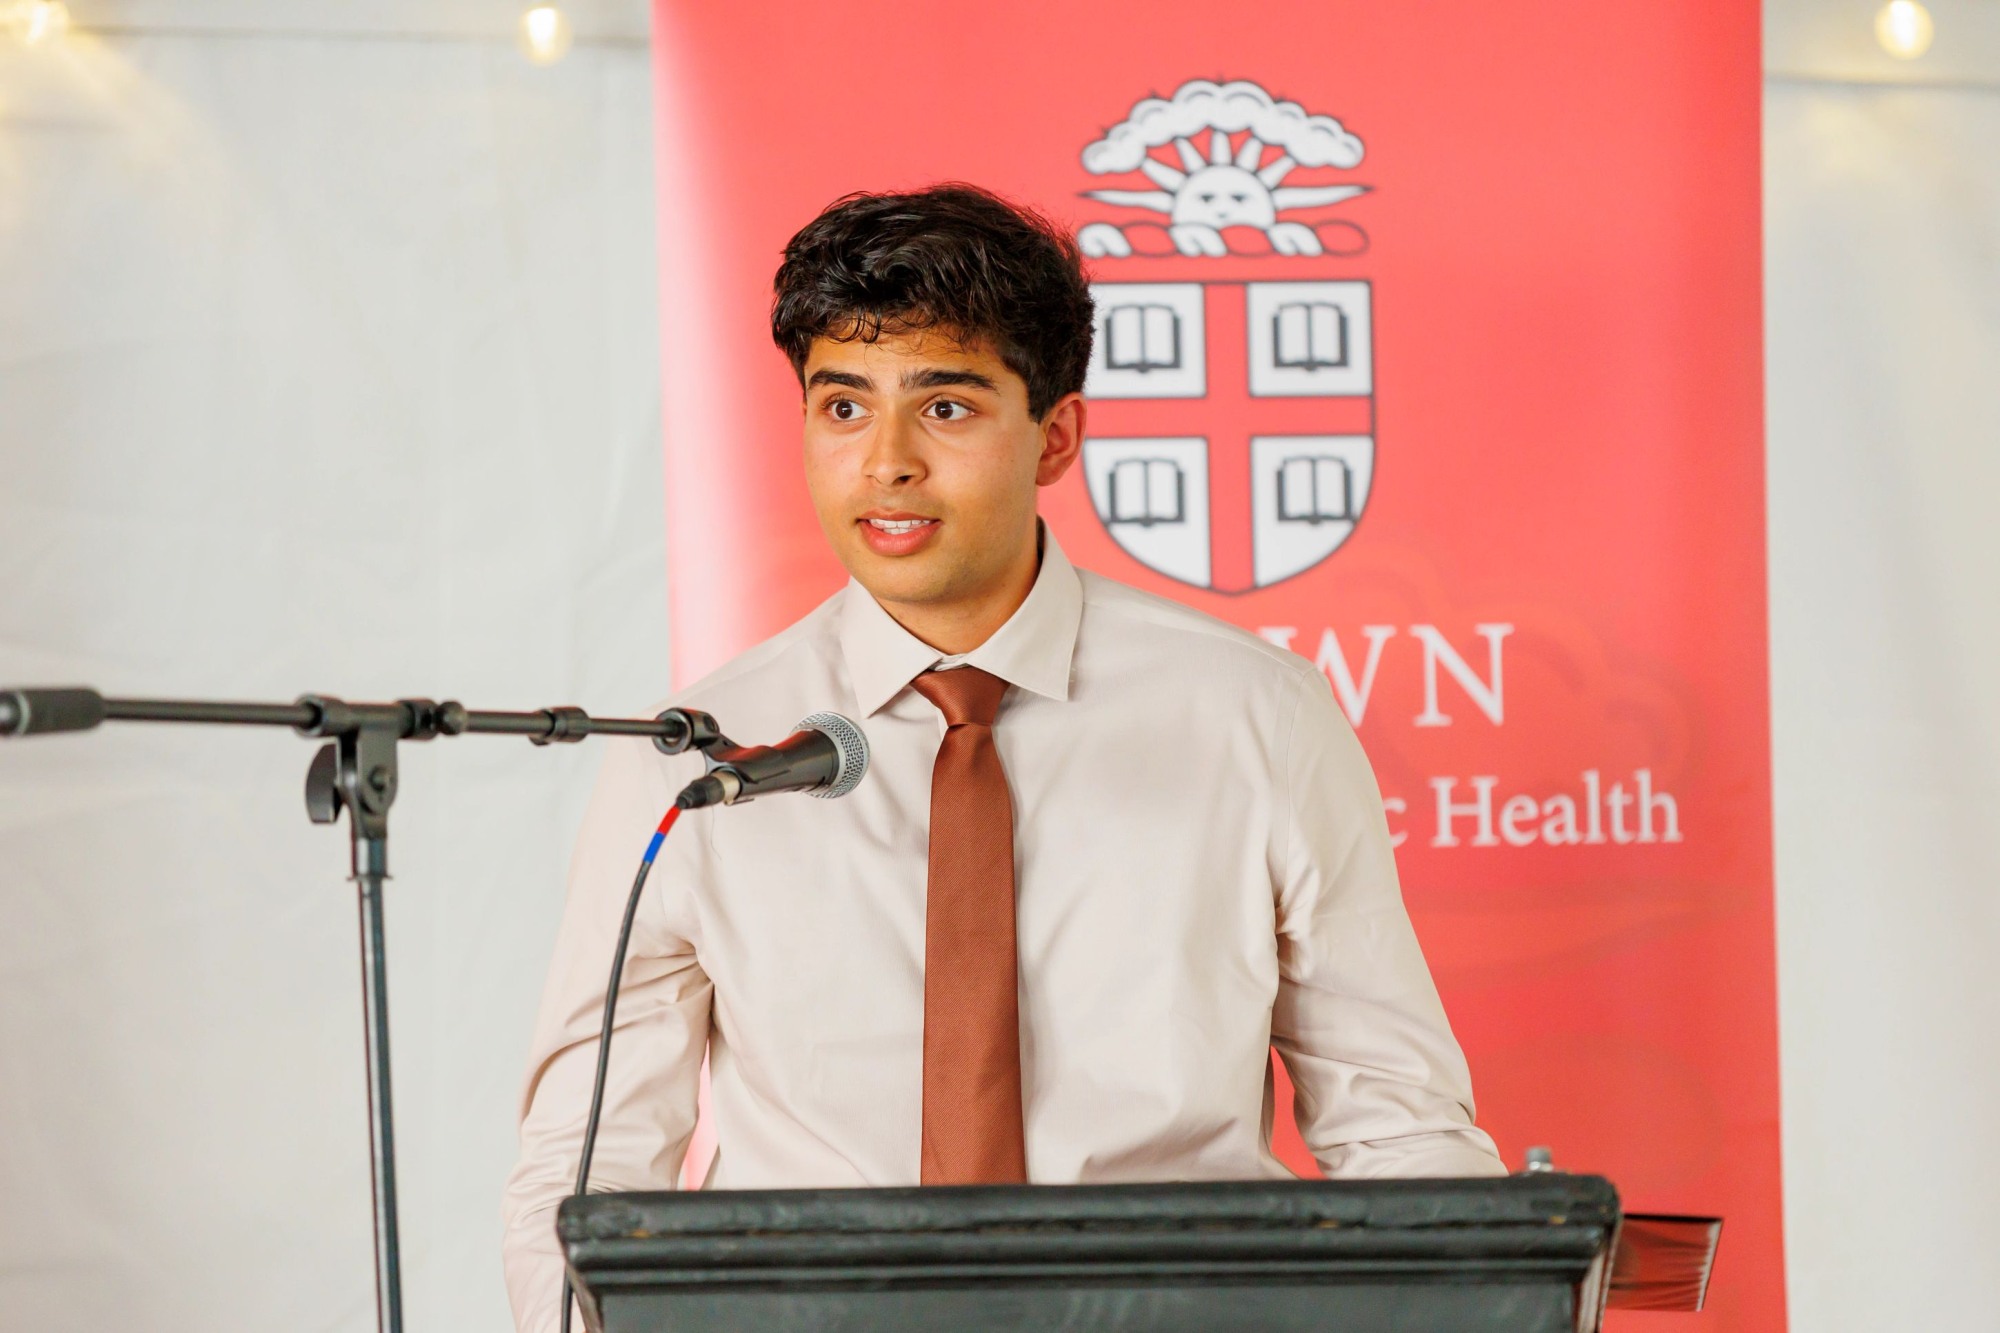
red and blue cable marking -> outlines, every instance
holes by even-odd
[[[650,841],[642,859],[642,864],[649,866],[653,863],[667,835],[677,820],[681,812],[679,808],[675,807],[668,810],[658,826]]]

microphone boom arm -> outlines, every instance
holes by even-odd
[[[350,704],[331,696],[305,695],[290,704],[108,698],[87,687],[0,689],[0,738],[91,729],[107,721],[284,726],[310,737],[324,737],[365,724],[394,732],[397,739],[421,740],[466,734],[507,734],[524,736],[539,745],[576,742],[592,734],[650,736],[669,755],[726,742],[708,714],[672,708],[651,719],[593,718],[580,708],[561,706],[527,712],[472,710],[455,701],[438,703],[425,699],[406,699],[386,704]]]

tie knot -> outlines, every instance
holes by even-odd
[[[950,727],[970,724],[991,727],[1008,684],[1004,679],[975,667],[963,666],[945,670],[928,670],[911,681],[912,686],[938,708]]]

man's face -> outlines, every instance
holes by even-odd
[[[1071,394],[1039,421],[1029,414],[1026,384],[980,342],[964,347],[949,333],[931,330],[869,341],[817,339],[805,365],[804,460],[807,483],[822,527],[846,568],[879,602],[937,613],[972,607],[1032,582],[1036,488],[1059,480],[1074,459],[1082,432],[1082,399]]]

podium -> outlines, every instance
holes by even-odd
[[[570,1198],[559,1209],[557,1227],[588,1327],[600,1333],[758,1330],[773,1333],[900,1333],[919,1330],[1088,1330],[1092,1333],[1256,1331],[1584,1333],[1600,1327],[1620,1217],[1618,1195],[1607,1179],[1547,1172],[1505,1178],[601,1194]]]

